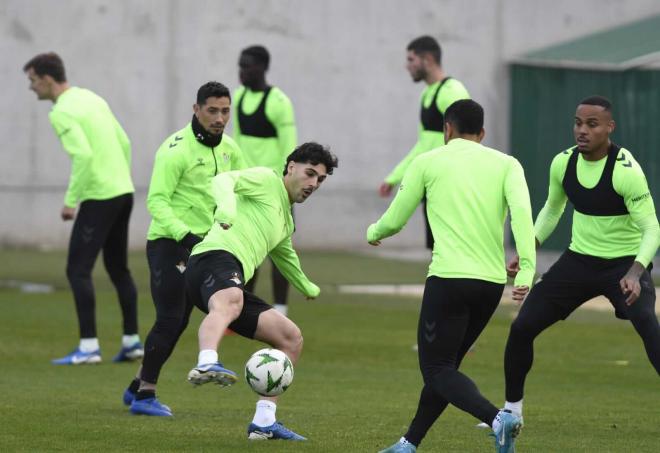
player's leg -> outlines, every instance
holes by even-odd
[[[427,281],[423,298],[418,331],[420,367],[424,378],[425,386],[420,399],[420,407],[409,432],[396,444],[382,451],[386,452],[405,451],[414,451],[409,445],[416,446],[448,402],[492,426],[498,442],[498,451],[509,451],[521,425],[519,418],[500,411],[481,395],[474,382],[457,369],[466,352],[488,322],[499,302],[503,289],[503,285],[471,279],[445,279],[430,277]]]
[[[110,226],[115,216],[115,212],[110,209],[107,201],[88,200],[80,204],[73,226],[70,238],[67,259],[66,274],[73,294],[79,326],[80,344],[73,352],[66,356],[51,362],[58,365],[74,365],[88,363],[97,363],[101,361],[100,349],[97,337],[95,314],[95,296],[91,273],[96,260],[105,241]]]
[[[593,283],[594,271],[584,257],[567,250],[532,289],[524,302],[518,315],[511,326],[505,350],[504,364],[506,385],[506,399],[505,408],[521,416],[525,380],[532,366],[534,358],[534,340],[543,331],[560,320],[566,319],[576,308],[599,293]]]
[[[246,294],[245,306],[240,318],[231,325],[231,329],[242,335],[254,338],[284,352],[295,366],[302,352],[303,340],[302,333],[296,324],[279,312],[253,295]],[[305,440],[305,438],[278,423],[276,417],[277,403],[278,397],[260,397],[256,404],[255,414],[247,429],[248,439],[255,440]]]
[[[610,280],[605,296],[609,299],[614,306],[618,317],[629,319],[642,340],[648,357],[650,362],[660,376],[660,326],[655,311],[656,296],[653,281],[648,271],[644,272],[640,279],[641,292],[639,297],[632,305],[625,305],[625,296],[622,292],[618,283],[629,267],[628,262],[621,271],[621,274]]]
[[[445,279],[430,277],[427,281],[423,298],[418,331],[420,366],[425,384],[431,386],[436,393],[453,405],[473,415],[486,423],[492,423],[499,410],[480,394],[474,382],[458,370],[459,355],[464,345],[467,331],[471,326],[471,302],[476,299],[482,299],[480,303],[487,307],[489,313],[488,320],[498,303],[502,290],[504,286],[490,283],[492,295],[483,289],[488,287],[487,282],[465,279]],[[480,326],[486,324],[479,319]]]
[[[136,403],[131,405],[131,412],[138,414],[155,415],[171,415],[171,411],[157,402],[156,393],[157,382],[161,369],[171,354],[186,324],[190,311],[186,306],[184,270],[189,255],[188,250],[173,240],[165,238],[147,242],[147,256],[150,273],[150,281],[151,293],[156,312],[156,320],[145,340],[145,353],[142,365],[137,375],[137,382],[138,388],[134,390]],[[134,380],[128,390],[136,386]]]
[[[123,325],[122,345],[120,351],[114,358],[115,362],[141,359],[143,355],[143,347],[139,340],[137,314],[137,292],[135,284],[128,267],[128,229],[133,203],[133,194],[127,194],[107,201],[112,203],[113,209],[117,211],[117,215],[112,223],[107,235],[103,248],[103,258],[105,267],[112,282],[115,287],[122,313]]]
[[[213,251],[191,257],[186,272],[187,297],[203,311],[207,313],[200,325],[198,333],[199,349],[198,365],[188,373],[188,381],[195,385],[204,384],[210,382],[223,386],[231,385],[237,381],[237,375],[233,371],[226,369],[218,359],[218,348],[228,326],[239,317],[243,308],[243,284],[242,266],[234,256],[225,251]]]
[[[448,404],[446,400],[436,395],[428,386],[424,386],[420,398],[417,411],[408,431],[403,437],[414,445],[419,445],[421,441],[435,421],[445,409]],[[492,312],[495,308],[491,303],[490,307],[481,300],[470,308],[475,311],[471,314],[469,323],[465,333],[463,343],[460,348],[457,357],[457,367],[459,367],[466,354],[477,339],[485,327],[492,316]],[[499,300],[501,294],[496,291],[492,294],[491,298]],[[484,427],[490,427],[490,423],[484,423]]]

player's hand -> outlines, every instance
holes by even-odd
[[[377,240],[373,241],[369,241],[369,244],[373,246],[377,246],[381,245],[381,241],[380,240]]]
[[[394,186],[388,183],[384,182],[380,185],[379,189],[379,193],[381,197],[385,198],[390,196]]]
[[[520,305],[523,301],[527,295],[529,291],[529,287],[527,286],[514,286],[513,290],[512,291],[512,299],[517,303],[515,304]]]
[[[64,206],[61,211],[61,217],[63,221],[67,221],[72,220],[75,218],[76,208],[72,208],[70,207]]]
[[[229,230],[227,229],[231,228],[231,224],[224,223],[220,223],[220,226],[225,230]]]
[[[641,290],[640,278],[644,271],[644,267],[638,262],[634,262],[634,263],[624,277],[619,282],[623,294],[627,296],[625,303],[629,305],[633,304],[638,298],[640,296]]]
[[[519,264],[519,257],[517,254],[507,263],[506,268],[507,275],[511,278],[515,278],[520,269]]]

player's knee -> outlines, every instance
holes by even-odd
[[[129,278],[130,278],[130,273],[128,269],[124,267],[110,266],[106,265],[106,270],[111,281],[115,284],[119,283]]]
[[[91,278],[91,271],[86,269],[81,266],[73,264],[74,263],[69,263],[66,268],[66,273],[67,279],[71,282],[75,282]]]
[[[303,344],[303,338],[301,330],[297,326],[293,325],[292,327],[288,328],[284,334],[282,344],[279,348],[288,352],[291,357],[290,358],[295,361],[302,352]]]
[[[156,320],[154,324],[153,330],[163,334],[174,335],[178,334],[181,329],[182,321],[181,317],[173,316],[157,316]]]
[[[513,340],[517,340],[534,338],[536,335],[531,325],[523,319],[519,317],[511,324],[509,338]]]

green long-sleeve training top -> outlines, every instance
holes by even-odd
[[[569,249],[581,254],[604,258],[613,258],[625,256],[636,256],[636,260],[646,267],[653,258],[660,243],[660,231],[652,197],[643,171],[630,152],[624,148],[620,148],[612,175],[612,184],[616,193],[623,197],[629,215],[605,216],[593,216],[574,211],[572,223],[572,236]],[[571,154],[572,148],[556,155],[551,164],[548,197],[543,209],[538,214],[535,224],[536,236],[540,243],[544,242],[554,230],[562,215],[568,199],[562,184]],[[594,188],[600,180],[607,160],[607,156],[595,162],[586,160],[579,154],[576,167],[578,181],[584,188]]]
[[[234,255],[243,266],[244,278],[246,282],[252,278],[255,270],[268,255],[289,282],[299,291],[307,297],[317,297],[320,292],[319,287],[310,281],[302,271],[298,257],[292,245],[291,236],[294,230],[294,223],[291,212],[291,204],[281,174],[264,167],[255,167],[249,169],[224,173],[215,177],[212,182],[212,192],[217,204],[214,224],[205,239],[194,247],[192,256],[214,250],[224,250]],[[226,230],[221,227],[220,223],[232,226]]]
[[[190,122],[184,128],[168,137],[157,150],[147,199],[147,207],[152,217],[147,237],[150,241],[160,238],[169,238],[179,241],[189,232],[204,237],[213,223],[213,211],[216,205],[211,192],[211,179],[218,174],[232,170],[239,170],[246,167],[241,151],[231,137],[224,135],[219,145],[213,149],[196,140]]]
[[[506,283],[504,244],[504,227],[507,210],[511,215],[511,225],[520,259],[520,269],[514,282],[515,286],[531,286],[534,276],[536,260],[534,234],[529,194],[522,167],[515,158],[472,141],[458,138],[452,140],[440,149],[425,153],[414,160],[407,172],[396,196],[388,209],[378,222],[368,227],[367,238],[370,242],[392,236],[402,229],[420,202],[423,196],[427,196],[427,212],[435,243],[428,274],[444,278],[468,278],[500,283]]]
[[[80,203],[87,200],[105,200],[129,193],[134,192],[130,169],[131,163],[131,147],[129,139],[104,99],[89,90],[77,87],[70,87],[57,98],[49,115],[49,119],[64,149],[70,156],[72,164],[68,187],[64,199],[64,205],[74,208]]]

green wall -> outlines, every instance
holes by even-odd
[[[614,142],[630,150],[645,172],[655,203],[659,204],[660,184],[660,71],[634,70],[617,72],[539,67],[520,65],[511,65],[511,152],[523,165],[530,191],[534,216],[540,211],[547,196],[549,169],[552,158],[559,152],[574,145],[572,130],[576,105],[583,98],[596,94],[605,96],[612,101],[614,118],[617,126],[612,138]],[[572,216],[572,209],[569,204],[557,229],[543,247],[547,249],[561,250],[568,246],[570,239],[570,220]]]

